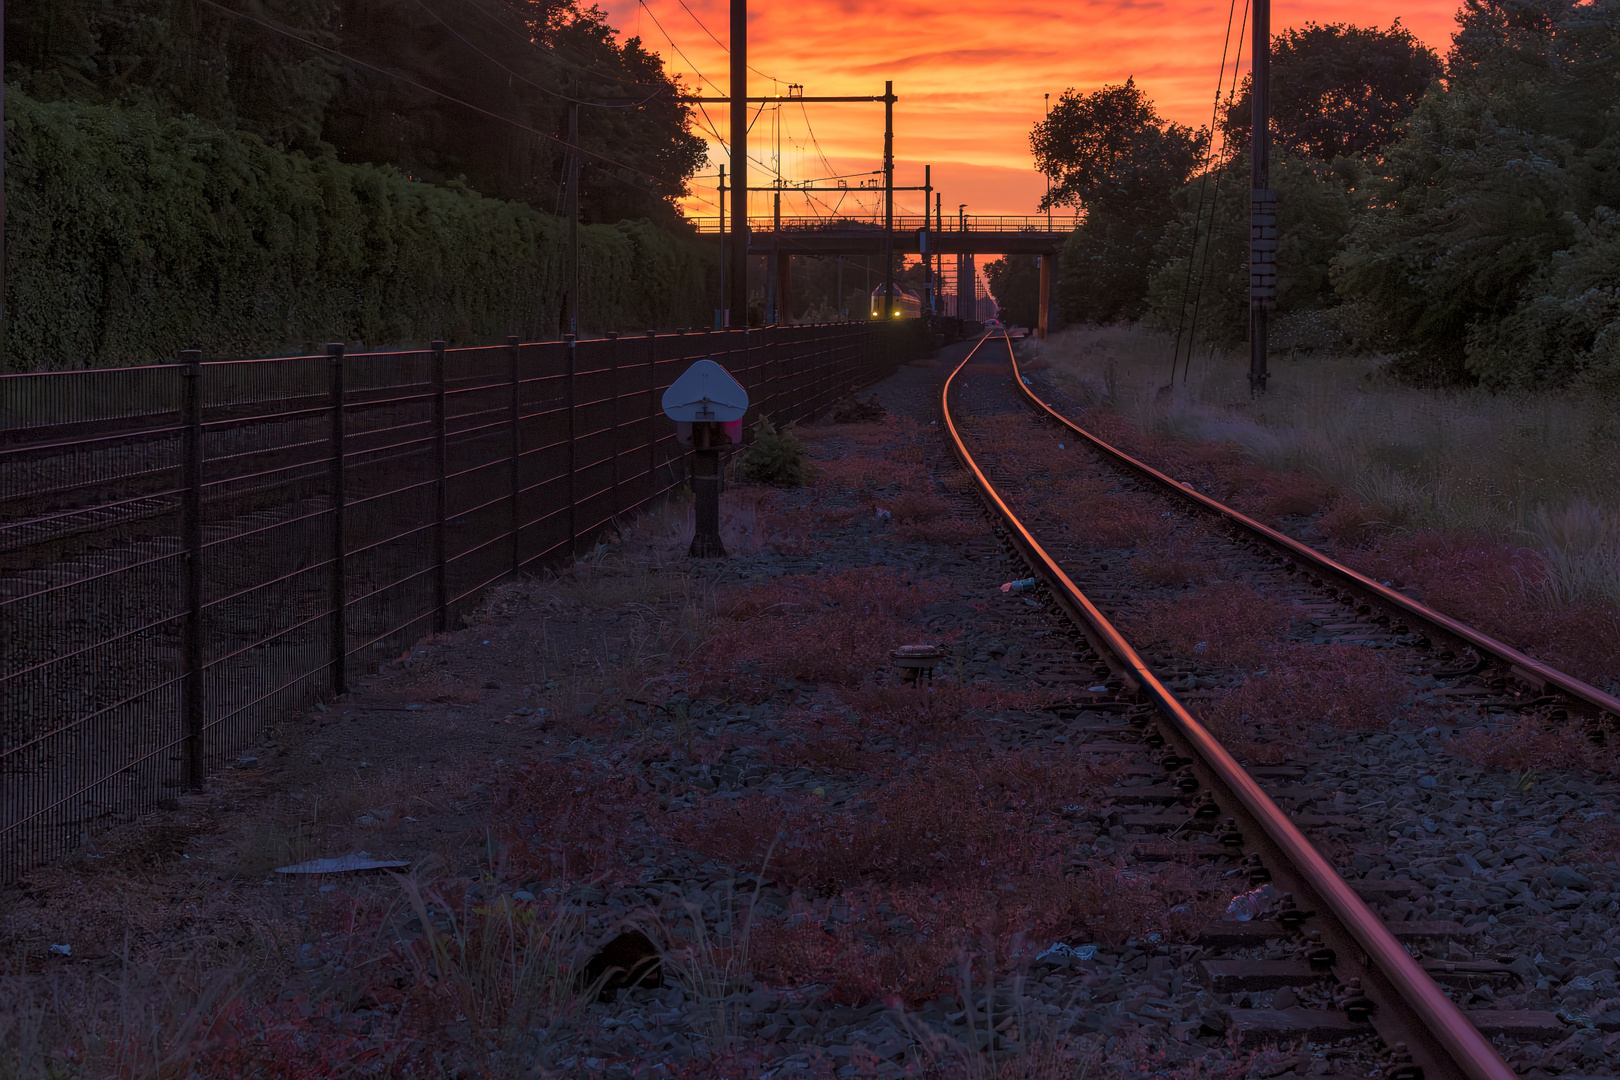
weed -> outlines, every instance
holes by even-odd
[[[1616,767],[1616,751],[1612,748],[1594,743],[1584,732],[1568,722],[1555,722],[1540,714],[1520,715],[1504,727],[1476,728],[1451,740],[1450,750],[1485,767],[1515,771],[1514,787],[1525,791],[1535,783],[1536,774],[1564,772],[1573,769],[1608,772]]]
[[[1382,652],[1352,645],[1334,644],[1326,646],[1282,645],[1273,648],[1259,669],[1238,688],[1222,693],[1209,712],[1213,721],[1231,731],[1248,733],[1268,729],[1300,729],[1316,721],[1344,729],[1363,730],[1385,728],[1412,696],[1404,673]]]
[[[1131,637],[1166,646],[1174,655],[1248,666],[1270,655],[1279,637],[1290,621],[1290,608],[1239,582],[1220,582],[1187,592],[1169,600],[1150,600],[1124,622]]]
[[[785,426],[779,429],[766,416],[760,415],[754,428],[755,440],[738,459],[736,465],[737,475],[743,480],[783,487],[802,487],[807,481],[804,447],[791,428]]]

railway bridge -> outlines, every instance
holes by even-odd
[[[954,220],[922,215],[894,216],[892,229],[886,229],[882,220],[824,216],[786,217],[750,217],[746,237],[748,253],[775,257],[773,289],[776,311],[786,311],[791,281],[791,256],[866,256],[882,258],[892,253],[922,256],[929,265],[931,282],[940,278],[937,260],[948,254],[964,260],[980,254],[1032,254],[1040,257],[1040,334],[1045,337],[1053,260],[1073,229],[1073,222],[1049,216],[958,215]],[[728,246],[733,236],[722,218],[711,216],[691,219],[700,233],[721,237]]]

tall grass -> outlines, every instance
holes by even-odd
[[[1202,354],[1170,385],[1168,339],[1137,328],[1075,328],[1027,349],[1040,351],[1057,385],[1082,403],[1116,411],[1145,432],[1181,440],[1228,443],[1268,468],[1309,470],[1379,511],[1396,528],[1483,534],[1533,549],[1543,563],[1547,580],[1535,586],[1549,605],[1620,600],[1620,423],[1614,401],[1557,393],[1492,394],[1472,389],[1432,390],[1402,386],[1383,377],[1378,357],[1274,358],[1268,392],[1257,401],[1249,399],[1246,356]]]

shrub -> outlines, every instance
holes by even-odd
[[[183,347],[223,357],[305,349],[325,341],[404,344],[440,337],[453,344],[484,343],[514,333],[534,338],[557,333],[565,265],[560,223],[526,205],[486,198],[462,185],[413,182],[394,168],[276,150],[252,135],[216,128],[194,117],[163,118],[150,110],[62,102],[43,104],[13,91],[8,103],[9,256],[23,271],[7,277],[7,362],[15,370],[65,369],[169,361]],[[628,330],[694,321],[702,306],[703,272],[699,251],[642,221],[580,228],[584,326]]]
[[[760,415],[754,428],[755,440],[740,457],[736,467],[739,478],[748,481],[783,487],[800,487],[806,483],[806,470],[803,446],[790,427],[777,428],[767,417]]]

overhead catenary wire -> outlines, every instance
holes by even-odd
[[[1228,21],[1223,38],[1223,50],[1212,105],[1212,117],[1200,180],[1198,202],[1196,206],[1188,262],[1178,314],[1178,324],[1174,341],[1170,382],[1174,384],[1177,366],[1180,360],[1180,347],[1186,316],[1187,301],[1192,282],[1193,268],[1198,252],[1197,244],[1210,168],[1214,153],[1215,134],[1220,104],[1226,81],[1226,60],[1231,47],[1233,19],[1236,9],[1236,0],[1229,0]],[[1241,54],[1241,23],[1239,33],[1239,60]],[[1234,60],[1234,79],[1239,61]],[[1245,0],[1245,21],[1249,1]]]
[[[418,6],[433,18],[451,34],[469,48],[504,72],[549,96],[578,105],[605,108],[629,109],[642,107],[655,99],[668,93],[668,88],[659,88],[640,101],[617,104],[610,104],[572,97],[538,83],[513,70],[485,52],[453,27],[421,0],[415,0]]]
[[[631,172],[657,184],[664,183],[659,178],[633,165],[575,145],[562,138],[430,87],[408,77],[346,54],[337,49],[312,41],[263,19],[229,8],[213,0],[199,0],[205,5],[228,15],[253,23],[289,39],[331,55],[345,62],[377,73],[544,139],[580,154]],[[623,182],[642,189],[660,198],[665,197],[666,193],[618,177]]]
[[[1206,282],[1220,206],[1220,196],[1222,177],[1217,174],[1212,199],[1210,222],[1206,237],[1195,290],[1188,333],[1189,345],[1182,376],[1184,384],[1189,375],[1193,344],[1196,340],[1196,327],[1201,306],[1202,293]],[[1234,61],[1232,82],[1227,97],[1227,105],[1229,110],[1235,100],[1239,71],[1241,67],[1242,37],[1240,32],[1237,55]],[[1221,169],[1231,162],[1233,156],[1232,149],[1223,139]],[[1240,21],[1240,27],[1248,22],[1249,10],[1249,0],[1245,0],[1243,17]]]
[[[710,86],[718,94],[725,95],[720,87],[704,75],[675,42],[673,38],[643,0],[637,0],[640,8],[645,11],[676,53],[680,56],[698,77],[702,81]]]

